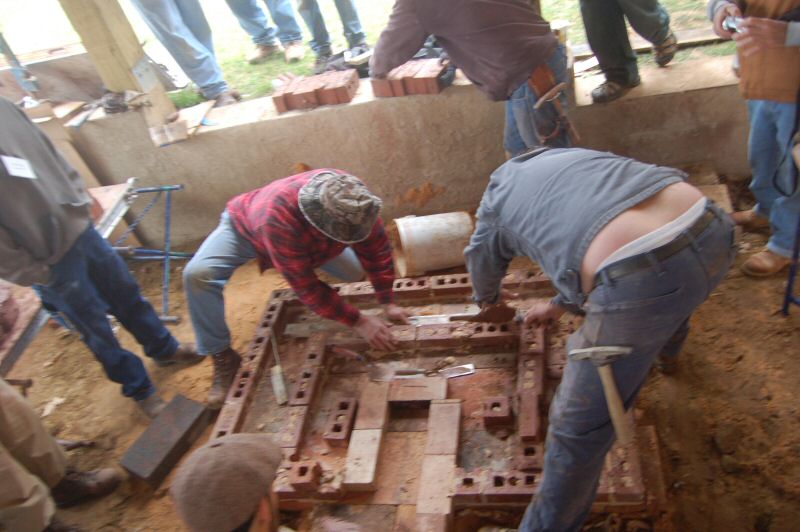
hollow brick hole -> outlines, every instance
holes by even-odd
[[[305,397],[305,391],[301,390],[296,393],[296,397],[297,399],[301,399]]]
[[[339,403],[339,410],[347,410],[349,407],[350,403],[345,401],[343,401]]]
[[[501,487],[505,484],[505,479],[501,476],[494,476],[493,481],[494,486],[497,487]]]
[[[468,487],[472,487],[474,484],[474,479],[469,477],[463,478],[462,485]]]
[[[495,412],[499,412],[501,409],[501,404],[498,402],[493,402],[491,405],[491,410]]]
[[[530,486],[534,484],[535,480],[535,476],[533,475],[526,475],[525,478],[525,485],[526,485]]]
[[[498,329],[493,325],[491,325],[487,327],[487,330],[490,332],[494,332]]]
[[[308,379],[311,378],[312,374],[308,371],[304,371],[302,374],[302,378],[304,379]]]
[[[525,447],[524,450],[524,456],[535,456],[536,454],[536,448],[534,447]]]
[[[339,433],[342,432],[343,428],[343,427],[341,424],[337,423],[335,424],[332,426],[333,432]]]
[[[509,477],[508,482],[511,486],[516,486],[520,480],[516,478],[518,477],[511,476],[513,477]]]
[[[303,477],[307,475],[309,471],[309,468],[306,466],[301,466],[298,468],[298,472],[299,476]]]

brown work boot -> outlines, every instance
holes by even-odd
[[[624,84],[614,81],[606,81],[591,91],[591,96],[594,103],[607,103],[618,99],[625,95],[629,90],[641,84],[640,78],[638,78],[632,82]]]
[[[280,45],[276,44],[269,45],[257,44],[253,52],[247,58],[248,63],[252,65],[261,64],[277,54],[281,51]]]
[[[215,98],[215,102],[214,107],[221,107],[237,103],[241,100],[241,96],[239,92],[235,90],[226,90],[217,97]]]
[[[136,400],[137,405],[140,409],[148,418],[153,419],[161,413],[166,406],[166,404],[156,392],[144,399]]]
[[[739,211],[731,213],[730,216],[735,224],[741,226],[746,230],[753,230],[768,229],[770,225],[769,219],[760,215],[753,209],[748,209],[750,210]]]
[[[740,267],[741,271],[746,275],[753,277],[767,277],[778,274],[791,264],[791,260],[766,249],[749,257]]]
[[[214,368],[214,372],[212,386],[208,395],[208,406],[213,409],[220,408],[224,402],[228,389],[233,381],[241,363],[241,358],[237,352],[229,347],[222,352],[212,355]]]
[[[54,516],[51,520],[49,525],[42,532],[84,532],[83,529],[76,526],[63,523],[59,519]]]
[[[170,357],[163,359],[155,359],[158,366],[169,366],[175,364],[181,364],[190,365],[198,363],[204,360],[204,356],[198,354],[194,343],[181,343],[176,350]]]
[[[301,61],[305,55],[305,47],[301,41],[292,41],[284,44],[284,51],[285,59],[287,63],[292,63]]]
[[[115,469],[105,468],[87,472],[68,470],[63,479],[51,489],[51,494],[58,508],[68,508],[91,498],[103,497],[114,491],[122,481],[122,477]]]

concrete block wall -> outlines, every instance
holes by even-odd
[[[142,185],[183,183],[188,188],[174,195],[173,242],[178,248],[193,249],[215,226],[229,198],[291,174],[294,163],[340,168],[361,177],[384,201],[383,218],[387,220],[409,214],[423,214],[476,209],[491,172],[505,160],[502,145],[505,105],[490,101],[472,85],[456,85],[439,94],[375,100],[368,83],[362,83],[352,104],[289,112],[278,117],[270,98],[261,98],[214,111],[208,117],[218,125],[203,128],[191,140],[160,148],[153,147],[141,115],[135,112],[96,118],[85,123],[74,135],[77,147],[103,184],[119,183],[134,175]],[[644,86],[659,87],[659,94],[650,93],[601,106],[579,104],[569,112],[583,137],[581,144],[665,165],[711,159],[722,173],[747,176],[746,145],[747,126],[746,107],[737,92],[736,79],[726,73],[723,63],[718,61],[712,82],[671,90],[667,82],[649,83],[646,71]],[[700,66],[684,63],[671,68],[670,79],[696,78],[709,68],[706,61]],[[157,243],[161,240],[161,220],[158,210],[142,223],[142,237]],[[143,206],[143,200],[131,210],[136,214]]]

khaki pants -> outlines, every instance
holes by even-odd
[[[27,401],[12,387],[0,378],[0,480],[0,529],[17,532],[40,532],[49,524],[55,511],[55,506],[48,489],[60,481],[65,473],[66,458],[63,451],[45,428],[40,418]]]

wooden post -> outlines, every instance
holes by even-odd
[[[59,0],[64,11],[81,39],[84,46],[107,89],[114,92],[121,92],[131,90],[146,94],[149,104],[142,107],[146,123],[150,127],[163,125],[167,116],[176,110],[157,77],[153,67],[147,60],[143,50],[131,26],[117,0]]]

